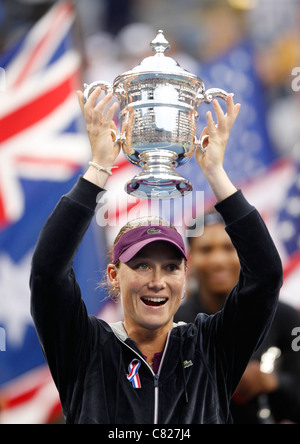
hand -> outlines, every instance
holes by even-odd
[[[234,104],[233,96],[228,94],[227,101],[227,112],[225,115],[219,103],[216,99],[213,102],[214,109],[217,117],[217,126],[214,122],[211,111],[207,112],[207,125],[204,129],[200,137],[200,139],[205,135],[209,136],[208,142],[206,145],[206,152],[204,155],[199,148],[197,149],[195,155],[196,159],[204,174],[209,173],[217,169],[223,168],[223,161],[226,147],[231,129],[238,115],[240,108],[240,104]]]
[[[107,110],[104,115],[105,110],[112,98],[112,94],[108,94],[98,103],[96,103],[101,92],[101,88],[96,88],[90,96],[85,104],[84,103],[82,90],[77,92],[80,107],[85,119],[87,131],[91,145],[92,151],[92,160],[104,167],[111,167],[116,159],[120,151],[120,145],[118,142],[115,146],[112,130],[117,131],[117,129],[113,117],[117,109],[118,105],[117,103],[112,104]]]
[[[209,135],[205,154],[198,148],[196,149],[195,156],[197,162],[201,168],[218,201],[221,201],[237,191],[229,179],[223,167],[223,161],[226,147],[231,129],[238,115],[240,108],[240,104],[234,104],[233,97],[232,95],[228,95],[227,100],[227,112],[225,115],[217,100],[212,101],[217,117],[217,126],[215,123],[210,110],[207,114],[207,125],[204,129],[200,137],[200,139],[205,135]]]

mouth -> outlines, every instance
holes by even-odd
[[[211,278],[214,282],[219,283],[223,283],[225,280],[225,282],[230,278],[230,274],[226,271],[214,271],[216,272],[212,273]]]
[[[140,298],[144,304],[148,306],[157,307],[162,306],[167,302],[168,298],[166,297],[148,297],[144,296]]]

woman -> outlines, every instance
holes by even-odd
[[[186,276],[186,255],[182,238],[172,227],[159,224],[144,225],[134,222],[121,232],[113,248],[113,258],[107,269],[107,276],[111,285],[120,295],[124,312],[124,321],[112,325],[87,314],[72,267],[72,262],[82,238],[93,216],[96,205],[96,196],[104,187],[120,149],[113,141],[115,103],[105,110],[113,96],[108,95],[97,103],[101,91],[97,88],[84,106],[82,92],[78,92],[79,102],[85,118],[92,149],[92,164],[67,195],[62,197],[42,231],[33,256],[31,277],[32,313],[43,351],[58,389],[65,417],[67,423],[126,423],[130,424],[163,423],[173,424],[224,423],[231,422],[229,402],[250,357],[265,335],[275,312],[282,274],[280,258],[264,224],[256,211],[230,181],[223,168],[223,159],[230,130],[238,114],[240,106],[234,105],[232,96],[228,96],[226,116],[216,100],[213,105],[217,116],[216,126],[210,111],[207,115],[207,126],[202,134],[210,135],[207,151],[196,151],[195,156],[218,201],[216,207],[225,219],[227,230],[239,254],[241,269],[239,281],[232,291],[223,310],[210,318],[200,313],[193,324],[173,324],[173,317],[179,306],[184,291]]]

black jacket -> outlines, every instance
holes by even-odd
[[[103,321],[87,314],[72,267],[73,258],[94,214],[98,187],[81,178],[68,195],[62,197],[42,230],[33,256],[31,278],[31,310],[42,348],[58,390],[67,423],[172,424],[227,423],[232,422],[229,407],[230,399],[253,352],[263,339],[269,327],[275,313],[282,276],[281,262],[276,249],[259,214],[245,199],[240,191],[215,206],[227,224],[226,229],[239,253],[241,272],[238,284],[232,291],[223,310],[213,316],[199,314],[194,323],[177,325],[170,331],[158,373],[154,374],[133,341],[127,337],[121,323],[110,325]],[[129,380],[129,366],[135,358],[140,364],[138,372],[140,388],[134,388],[133,382]]]
[[[253,355],[252,358],[260,362],[263,356],[271,347],[275,347],[280,350],[280,357],[276,360],[275,371],[279,381],[279,386],[275,391],[267,395],[258,396],[246,403],[233,399],[230,407],[234,423],[237,424],[254,424],[274,422],[289,421],[300,423],[300,354],[293,351],[291,344],[293,338],[291,334],[294,327],[300,325],[300,314],[296,309],[283,302],[279,301],[276,313],[270,329],[263,342]],[[201,292],[195,291],[190,297],[184,301],[174,317],[175,321],[180,319],[186,322],[192,322],[199,312],[211,314],[201,301]],[[264,407],[270,411],[270,415],[260,416],[260,410]]]

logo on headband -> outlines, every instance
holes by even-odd
[[[141,364],[141,361],[137,359],[133,359],[129,365],[128,368],[128,373],[126,376],[129,382],[131,382],[134,389],[136,389],[141,388],[141,384],[138,372],[139,368]]]
[[[149,228],[147,231],[148,234],[154,234],[159,233],[162,231],[159,229],[153,228]]]

